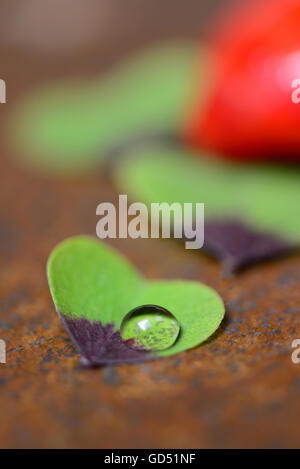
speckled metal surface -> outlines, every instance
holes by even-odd
[[[291,362],[291,340],[300,337],[299,319],[300,305],[300,255],[257,265],[236,275],[224,277],[219,264],[203,254],[185,250],[180,242],[164,240],[115,240],[111,243],[125,254],[149,278],[182,278],[199,280],[215,288],[223,297],[227,306],[226,320],[214,336],[202,346],[178,356],[138,365],[128,365],[88,370],[79,367],[78,357],[56,313],[50,296],[45,273],[45,263],[52,248],[65,237],[81,233],[95,234],[96,221],[95,208],[102,201],[117,201],[117,194],[106,174],[67,180],[50,179],[17,167],[1,142],[0,228],[0,337],[7,343],[7,364],[0,364],[0,403],[1,409],[0,448],[73,448],[198,447],[202,448],[231,447],[299,447],[300,383],[300,366]],[[11,103],[41,80],[64,73],[32,57],[21,63],[19,53],[1,48],[1,70],[10,86]],[[93,53],[65,66],[69,72],[92,60]],[[10,103],[1,108],[1,124],[5,123],[10,109]]]
[[[5,173],[0,190],[5,207],[2,213],[0,304],[0,335],[7,343],[7,365],[0,365],[1,407],[0,443],[1,447],[203,447],[271,447],[286,447],[299,445],[299,415],[300,367],[291,362],[291,341],[299,335],[300,283],[300,256],[256,266],[236,276],[223,278],[218,264],[201,254],[185,251],[180,243],[157,240],[123,240],[112,243],[124,253],[149,277],[197,279],[216,288],[227,303],[227,317],[222,327],[209,342],[192,351],[151,363],[96,370],[81,370],[78,365],[78,357],[55,312],[46,281],[45,264],[50,249],[64,237],[83,232],[93,233],[95,228],[95,207],[100,200],[114,200],[116,196],[111,186],[103,179],[68,181],[44,180],[4,164]]]

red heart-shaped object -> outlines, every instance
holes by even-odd
[[[223,14],[213,30],[210,39],[211,63],[213,72],[210,86],[203,106],[203,95],[199,100],[196,95],[184,125],[184,137],[187,142],[197,148],[208,148],[220,153],[237,159],[262,160],[300,161],[300,0],[250,0]]]

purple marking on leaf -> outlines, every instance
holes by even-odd
[[[205,240],[203,249],[220,261],[227,271],[234,271],[253,263],[277,257],[288,254],[297,249],[296,245],[274,234],[256,231],[239,221],[235,220],[215,219],[217,220],[211,220],[205,223]]]
[[[60,317],[66,330],[81,356],[80,361],[82,365],[89,367],[126,363],[136,363],[155,358],[148,351],[134,347],[134,340],[123,341],[119,331],[115,331],[113,322],[104,326],[100,321],[91,322],[84,318],[76,319],[69,318],[65,315],[59,312]]]

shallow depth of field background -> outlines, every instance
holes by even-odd
[[[206,27],[218,8],[227,2],[219,0],[167,0],[163,1],[131,0],[0,0],[0,77],[7,82],[7,103],[0,105],[0,336],[7,343],[7,364],[0,366],[0,447],[5,448],[224,448],[299,447],[299,367],[291,362],[291,340],[297,337],[300,303],[299,296],[300,264],[298,255],[252,267],[234,278],[224,276],[218,263],[208,256],[183,249],[182,244],[169,240],[109,240],[110,244],[119,249],[149,278],[182,278],[201,281],[215,288],[223,297],[227,307],[227,316],[220,330],[204,345],[181,355],[142,365],[112,367],[89,371],[80,369],[77,355],[54,310],[45,275],[46,260],[53,247],[66,237],[83,233],[94,235],[97,218],[94,211],[101,201],[118,202],[118,193],[108,174],[103,172],[73,177],[51,177],[17,164],[7,145],[7,120],[20,100],[40,85],[63,79],[82,81],[98,77],[134,52],[148,45],[170,39],[203,39]]]

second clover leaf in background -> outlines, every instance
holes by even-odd
[[[288,252],[300,243],[300,222],[298,202],[300,198],[299,169],[290,167],[254,165],[240,165],[232,163],[216,161],[212,156],[195,157],[185,149],[153,145],[133,153],[116,168],[115,180],[120,192],[128,193],[132,200],[142,201],[149,205],[153,203],[205,203],[205,235],[204,248],[226,263],[228,268],[237,268],[243,265]]]
[[[172,132],[179,126],[189,90],[196,49],[192,44],[176,42],[151,48],[140,53],[137,57],[127,61],[105,76],[91,82],[80,80],[49,85],[32,94],[28,94],[26,98],[13,114],[10,131],[11,139],[16,152],[24,163],[51,172],[71,173],[90,169],[100,164],[110,151],[129,139],[153,132]]]
[[[80,236],[66,240],[56,247],[50,256],[47,267],[49,284],[54,303],[66,329],[82,357],[82,362],[89,366],[113,363],[133,363],[155,358],[172,355],[197,346],[211,336],[219,326],[224,316],[224,305],[218,294],[212,289],[200,283],[181,280],[167,281],[162,280],[148,281],[142,277],[128,261],[108,246],[90,237]]]

